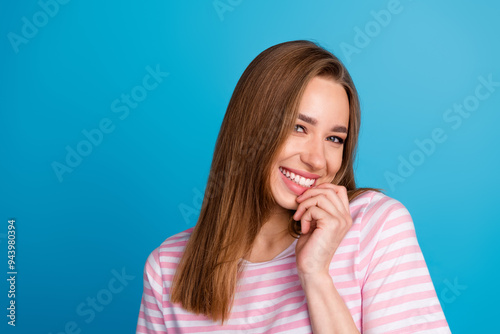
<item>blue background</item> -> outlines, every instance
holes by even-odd
[[[218,12],[211,1],[74,1],[46,8],[47,15],[37,1],[1,1],[0,76],[0,244],[3,273],[0,285],[1,333],[60,333],[73,326],[82,333],[135,332],[142,292],[142,273],[146,258],[166,237],[194,226],[199,208],[198,195],[204,191],[217,134],[235,84],[250,61],[267,47],[289,40],[304,39],[314,40],[337,55],[348,68],[359,91],[362,107],[362,124],[357,163],[358,185],[384,188],[387,194],[401,201],[413,216],[417,235],[448,322],[454,333],[494,332],[498,298],[498,264],[500,222],[495,210],[500,183],[497,175],[500,87],[480,88],[488,96],[475,105],[467,118],[446,119],[453,104],[471,103],[481,77],[500,82],[499,9],[498,1],[401,1],[384,25],[375,20],[376,13],[392,8],[388,1],[343,2],[329,1],[219,1],[227,5],[225,12]],[[7,325],[7,219],[16,218],[17,236],[16,328]],[[53,163],[66,164],[67,148],[85,150],[83,131],[97,129],[107,118],[111,129],[72,170],[57,177]],[[148,93],[126,116],[112,102],[130,93]],[[420,153],[416,141],[424,141],[437,128],[447,137],[426,154]],[[154,89],[146,91],[141,87],[150,67],[168,73]],[[397,175],[401,159],[416,162],[394,185],[388,181],[388,172]],[[97,297],[104,302],[96,312],[87,304]],[[124,271],[127,277],[122,284],[112,278]],[[28,28],[23,26],[37,22],[36,33]],[[346,45],[357,48],[353,54],[345,51]]]

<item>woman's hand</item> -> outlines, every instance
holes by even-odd
[[[296,260],[298,273],[301,279],[329,275],[329,266],[336,250],[346,234],[352,226],[352,220],[349,208],[349,203],[346,188],[342,186],[334,185],[330,183],[324,183],[312,188],[308,189],[296,199],[299,205],[293,217],[296,221],[301,220],[301,234],[297,242],[296,249]]]

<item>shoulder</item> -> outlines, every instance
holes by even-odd
[[[174,251],[184,248],[192,233],[194,229],[194,227],[192,227],[188,229],[168,237],[162,243],[157,249],[159,253],[163,252]]]
[[[188,229],[168,237],[155,249],[148,256],[146,263],[146,271],[152,270],[159,274],[160,272],[164,272],[165,269],[172,269],[176,267],[180,260],[194,227]]]
[[[410,213],[404,205],[399,201],[378,191],[369,190],[358,196],[350,202],[350,208],[353,221],[361,225],[361,229],[376,227],[377,229],[381,229],[390,222],[393,222],[390,224],[407,223],[412,221]]]

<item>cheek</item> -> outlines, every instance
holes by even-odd
[[[294,138],[290,135],[289,137],[285,142],[282,147],[279,156],[282,157],[286,157],[298,150],[298,146],[299,148],[301,144],[301,142],[297,140],[295,140],[299,138]]]
[[[274,165],[277,166],[285,160],[294,155],[297,154],[297,149],[298,145],[296,144],[294,145],[293,141],[289,140],[283,145],[283,146],[280,151],[276,158]]]
[[[342,164],[342,151],[339,152],[341,153],[335,152],[337,153],[332,154],[331,158],[329,160],[329,164],[328,162],[329,168],[329,172],[330,174],[334,174],[338,172]]]

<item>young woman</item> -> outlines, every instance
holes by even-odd
[[[446,333],[450,332],[417,240],[411,216],[401,203],[374,189],[356,187],[353,166],[360,124],[360,108],[356,90],[348,71],[334,55],[310,41],[291,41],[270,47],[255,58],[243,73],[230,100],[217,140],[202,207],[196,226],[168,238],[148,256],[144,271],[144,289],[136,333]]]

